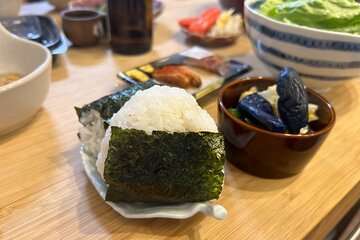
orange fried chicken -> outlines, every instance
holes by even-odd
[[[193,71],[183,66],[180,66],[171,65],[167,66],[156,69],[152,75],[157,80],[164,83],[176,86],[183,88],[194,87],[200,87],[201,85],[201,79],[199,75]]]

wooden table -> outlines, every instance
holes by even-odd
[[[160,239],[298,239],[306,237],[310,239],[321,239],[360,197],[360,85],[359,79],[350,81],[324,95],[333,103],[337,114],[337,123],[323,146],[302,173],[294,177],[281,180],[267,180],[251,176],[235,168],[229,162],[226,167],[226,180],[223,193],[218,202],[228,209],[229,215],[225,220],[221,221],[199,214],[189,219],[182,220],[162,219],[126,219],[106,205],[91,184],[84,172],[79,152],[80,144],[76,136],[79,124],[73,107],[82,105],[126,86],[116,78],[116,72],[184,50],[191,46],[179,31],[176,22],[182,17],[198,13],[200,9],[216,4],[215,1],[198,0],[194,1],[167,0],[165,12],[155,21],[154,44],[152,51],[144,55],[131,57],[113,54],[106,43],[92,48],[72,48],[64,55],[59,58],[53,68],[51,89],[43,106],[34,119],[25,127],[0,139],[0,238],[7,239]],[[243,61],[251,64],[255,69],[250,75],[270,75],[252,54],[246,37],[242,37],[234,46],[210,49],[226,56],[238,56]],[[215,95],[200,103],[217,119],[216,99]]]

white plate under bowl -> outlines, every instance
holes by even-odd
[[[209,202],[195,202],[171,204],[156,203],[128,202],[112,202],[104,201],[116,211],[126,218],[161,218],[184,219],[189,218],[200,212],[213,217],[216,219],[221,220],[225,219],[227,215],[227,210],[223,206]],[[86,174],[102,198],[105,199],[107,188],[106,184],[97,170],[96,165],[96,159],[87,154],[86,154],[81,147],[81,156]]]

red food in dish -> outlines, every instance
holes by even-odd
[[[184,28],[188,28],[192,23],[198,20],[198,17],[190,17],[192,18],[187,18],[183,19],[178,22],[180,26]]]
[[[209,8],[200,14],[200,16],[193,18],[188,18],[180,20],[179,23],[180,26],[186,28],[189,32],[202,35],[206,35],[215,24],[217,20],[221,13],[221,10],[217,8]]]
[[[221,12],[222,11],[218,8],[214,7],[213,8],[209,8],[202,12],[199,17],[202,18],[206,18],[210,17],[214,14],[220,14]]]

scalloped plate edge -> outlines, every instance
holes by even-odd
[[[171,204],[161,204],[134,202],[136,203],[121,202],[115,203],[104,201],[116,211],[126,218],[161,218],[184,219],[189,218],[199,212],[201,212],[206,215],[214,217],[215,219],[222,220],[227,217],[227,210],[221,205],[217,204],[213,204],[210,202],[203,202]],[[107,188],[106,184],[97,170],[95,163],[96,163],[96,159],[88,155],[81,146],[80,152],[84,169],[91,182],[101,197],[105,199]]]

